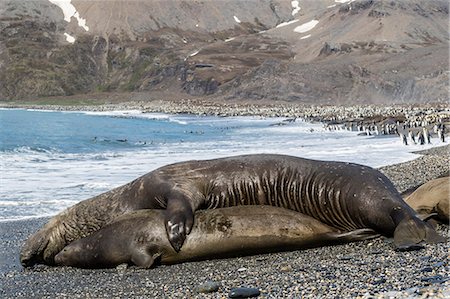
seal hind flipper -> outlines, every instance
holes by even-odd
[[[406,218],[401,221],[396,228],[394,232],[394,244],[397,250],[402,251],[412,250],[419,249],[423,248],[423,244],[425,243],[429,244],[445,242],[445,238],[439,235],[433,228],[430,224],[423,221],[416,217],[411,218]]]
[[[366,240],[375,238],[380,236],[380,234],[371,229],[365,228],[363,229],[359,229],[351,231],[340,233],[332,233],[333,237],[334,238],[340,242],[344,243],[351,242]]]
[[[437,214],[439,213],[428,213],[426,214],[418,214],[417,217],[423,221],[428,221],[434,217],[439,215]]]

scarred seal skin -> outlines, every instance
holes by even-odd
[[[449,214],[450,192],[450,177],[447,176],[429,181],[418,188],[411,194],[405,198],[405,201],[419,214],[425,215],[436,214],[436,219],[443,223],[449,224],[450,219]]]
[[[201,209],[213,209],[225,207],[245,205],[269,205],[284,208],[303,213],[340,230],[350,231],[362,228],[370,228],[381,234],[394,237],[394,242],[398,248],[409,248],[423,242],[436,242],[444,240],[431,226],[416,217],[416,212],[405,203],[389,179],[380,172],[367,166],[342,162],[310,160],[286,155],[258,154],[229,157],[209,160],[181,162],[161,167],[123,186],[77,204],[51,219],[45,226],[26,241],[21,253],[21,262],[25,267],[38,263],[53,264],[55,255],[70,242],[89,235],[127,212],[142,209],[166,209],[165,225],[169,240],[175,250],[179,250],[193,225],[194,211]]]
[[[164,223],[164,213],[160,210],[141,210],[129,213],[121,217],[116,221],[85,238],[80,239],[71,243],[55,256],[55,264],[61,265],[85,268],[109,268],[124,263],[132,264],[145,268],[151,267],[154,263],[171,264],[188,261],[256,254],[279,251],[302,249],[311,247],[356,241],[376,237],[376,233],[370,229],[361,229],[349,232],[342,232],[306,215],[286,209],[268,206],[241,206],[213,210],[197,211],[191,233],[187,236],[184,244],[179,252],[175,251],[168,240]]]

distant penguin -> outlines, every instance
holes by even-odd
[[[411,130],[409,130],[408,135],[411,140],[415,145],[416,143],[416,141],[414,135]]]
[[[433,129],[434,133],[438,133],[438,128],[439,128],[437,124],[436,123],[433,127]]]
[[[425,143],[425,138],[423,133],[421,132],[419,132],[418,136],[418,140],[420,145],[424,145]]]
[[[402,141],[404,145],[408,145],[407,139],[405,134],[401,133],[400,134],[400,138]]]
[[[428,129],[425,127],[423,127],[422,130],[423,137],[424,139],[424,144],[425,142],[429,144],[431,143],[430,137],[431,139],[431,136]]]
[[[441,139],[441,142],[445,142],[445,134],[443,132],[442,128],[439,128],[438,131],[438,137],[440,141]]]

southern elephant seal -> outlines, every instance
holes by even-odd
[[[282,208],[267,206],[240,206],[210,210],[203,210],[195,212],[195,221],[191,232],[187,237],[180,251],[176,252],[168,240],[164,223],[164,212],[160,210],[140,210],[129,213],[120,217],[114,222],[87,237],[75,241],[66,246],[62,251],[55,256],[55,264],[85,268],[105,268],[114,267],[123,263],[133,264],[147,269],[155,263],[170,264],[196,260],[247,255],[279,251],[302,249],[317,246],[356,241],[376,237],[376,233],[370,229],[361,229],[349,232],[342,232],[306,215]]]
[[[447,176],[429,181],[418,188],[404,199],[418,214],[437,214],[436,217],[438,221],[448,224],[450,220],[449,213],[450,191],[450,177]]]
[[[423,242],[435,242],[444,240],[430,225],[417,218],[415,211],[406,204],[389,179],[380,172],[370,167],[351,163],[310,160],[291,156],[266,154],[255,154],[208,160],[181,162],[161,167],[127,184],[95,197],[81,202],[52,218],[43,228],[28,239],[21,252],[21,265],[28,266],[41,262],[52,265],[54,256],[69,243],[96,231],[122,214],[139,209],[166,209],[166,228],[170,242],[176,250],[180,249],[193,224],[194,211],[201,209],[211,209],[241,205],[270,205],[290,209],[310,216],[335,228],[349,231],[362,228],[370,228],[386,236],[394,236],[394,242],[398,248],[414,247]]]

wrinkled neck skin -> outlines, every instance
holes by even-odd
[[[376,228],[379,232],[390,235],[393,233],[398,216],[394,219],[388,216],[391,210],[400,207],[406,216],[411,216],[415,214],[406,204],[390,181],[380,172],[369,167],[350,163],[315,161],[297,158],[293,159],[288,159],[278,163],[268,160],[267,164],[260,162],[258,167],[254,167],[255,163],[240,168],[234,165],[239,170],[231,175],[221,175],[220,171],[216,171],[212,180],[206,183],[204,195],[205,199],[205,208],[210,209],[241,205],[269,205],[291,209],[313,217],[331,226],[348,231],[361,228]],[[389,211],[387,217],[384,211]]]
[[[353,191],[357,198],[362,199],[357,209],[362,222],[387,236],[392,236],[399,223],[406,219],[416,218],[416,214],[414,210],[408,206],[390,180],[379,171],[371,169],[361,169],[361,175],[356,178],[353,183]]]

